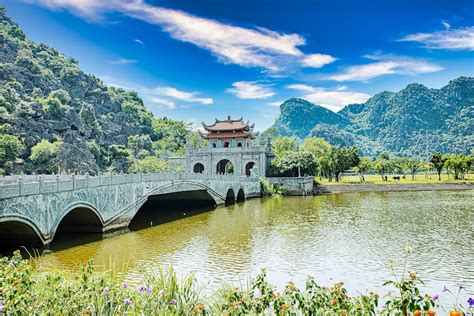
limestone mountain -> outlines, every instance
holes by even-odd
[[[397,93],[385,91],[375,95],[363,104],[350,104],[337,113],[332,112],[302,99],[291,99],[284,102],[280,107],[281,114],[269,132],[287,136],[294,136],[301,139],[312,136],[322,137],[332,144],[343,146],[355,145],[359,147],[363,154],[374,156],[385,150],[397,155],[408,155],[425,156],[433,151],[452,152],[469,152],[474,146],[474,77],[461,77],[451,81],[441,89],[431,89],[420,84],[410,84]]]
[[[93,75],[86,74],[79,69],[78,62],[43,44],[37,44],[27,38],[17,24],[8,17],[5,8],[0,7],[0,134],[16,136],[24,144],[19,159],[7,166],[5,161],[0,161],[0,169],[16,172],[20,171],[33,172],[53,172],[59,169],[86,172],[95,172],[109,167],[116,171],[127,171],[127,162],[131,155],[130,137],[138,139],[138,143],[142,148],[135,147],[137,157],[140,150],[142,157],[155,150],[163,149],[177,149],[183,144],[187,133],[184,123],[165,119],[156,119],[144,105],[142,99],[134,92],[107,86],[98,78]],[[46,157],[39,155],[31,156],[32,148],[43,140],[47,150],[48,142],[61,144],[53,154]]]

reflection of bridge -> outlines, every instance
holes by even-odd
[[[52,241],[59,227],[72,232],[103,232],[127,227],[134,216],[145,202],[153,198],[160,197],[173,200],[208,200],[215,206],[261,195],[258,177],[241,177],[229,175],[203,174],[121,174],[109,176],[69,176],[61,175],[13,177],[4,179],[0,186],[0,241],[15,241],[15,244],[33,240],[46,244]]]

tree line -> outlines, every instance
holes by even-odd
[[[300,145],[295,138],[280,136],[272,140],[271,146],[274,157],[270,165],[269,172],[270,176],[313,176],[321,178],[326,178],[330,181],[339,181],[342,173],[351,169],[358,173],[361,181],[365,181],[365,173],[376,173],[380,175],[382,180],[387,181],[389,173],[396,173],[405,179],[408,174],[414,180],[419,171],[424,171],[428,173],[432,170],[436,171],[440,181],[443,170],[452,175],[456,179],[464,179],[465,175],[471,171],[474,166],[474,150],[471,155],[461,154],[444,154],[436,152],[425,160],[414,157],[391,157],[388,153],[384,152],[374,159],[360,156],[356,147],[339,147],[333,146],[321,138],[313,137],[305,139]]]

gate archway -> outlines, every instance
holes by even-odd
[[[203,173],[204,171],[204,165],[201,163],[196,163],[193,168],[193,172],[196,173]]]
[[[255,167],[256,163],[254,162],[248,162],[245,167],[245,172],[246,176],[250,176],[251,174],[251,170]]]
[[[219,174],[233,174],[234,172],[234,167],[231,161],[227,159],[223,159],[219,161],[216,166],[216,173]]]

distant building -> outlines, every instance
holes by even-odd
[[[255,145],[253,141],[257,135],[253,132],[254,124],[250,125],[249,122],[244,122],[242,118],[233,121],[230,116],[225,120],[215,120],[214,124],[210,125],[202,123],[205,133],[200,133],[201,136],[209,142],[207,148],[196,149],[186,148],[186,154],[183,162],[187,172],[213,174],[233,174],[237,176],[265,176],[268,161],[267,156],[270,150],[265,146]]]

